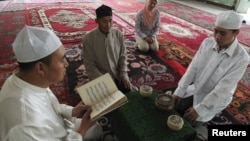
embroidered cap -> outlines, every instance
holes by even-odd
[[[96,9],[96,14],[97,18],[99,18],[107,16],[112,16],[112,10],[109,6],[103,5],[102,5]]]
[[[230,10],[229,11],[225,11],[221,13],[218,14],[217,17],[215,24],[215,26],[216,26],[226,29],[240,29],[242,23],[243,17],[234,11]]]
[[[47,28],[42,27],[26,26],[18,33],[18,34],[14,41],[12,45],[14,53],[18,62],[24,63],[36,61],[45,57],[51,54],[59,48],[62,44],[60,40],[55,34],[54,32]]]

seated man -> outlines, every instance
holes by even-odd
[[[232,100],[233,95],[237,87],[238,83],[242,77],[249,63],[249,56],[244,47],[238,42],[237,37],[239,33],[242,22],[242,17],[234,11],[224,11],[218,15],[215,24],[214,33],[214,37],[209,37],[202,42],[200,47],[189,66],[187,70],[181,79],[178,84],[178,88],[174,91],[173,97],[177,104],[177,110],[179,110],[186,120],[193,124],[196,128],[200,129],[200,125],[211,120],[215,115],[225,109]]]
[[[83,60],[86,68],[87,74],[90,80],[94,79],[106,73],[110,74],[114,80],[119,90],[120,90],[124,93],[128,93],[131,89],[136,88],[132,86],[129,80],[127,72],[127,64],[126,49],[124,43],[124,38],[123,34],[119,30],[112,28],[112,9],[106,5],[102,5],[96,9],[96,15],[97,17],[95,21],[98,25],[98,27],[86,34],[83,40]]]
[[[100,125],[96,122],[92,122],[90,119],[91,108],[80,103],[74,107],[59,103],[57,99],[50,89],[49,86],[64,79],[65,71],[68,64],[65,58],[65,49],[58,37],[50,30],[46,28],[38,27],[25,26],[18,34],[13,44],[13,50],[20,68],[10,76],[4,83],[0,93],[0,141],[32,141],[36,140],[43,141],[73,141],[96,141],[101,137],[102,129]]]

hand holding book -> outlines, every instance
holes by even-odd
[[[90,115],[91,119],[95,120],[106,114],[119,107],[125,103],[127,102],[127,97],[120,91],[119,91],[110,75],[110,74],[107,73],[77,88],[78,93],[79,93],[82,100],[85,104],[90,106],[92,107],[92,111]]]

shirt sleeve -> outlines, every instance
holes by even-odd
[[[250,61],[242,59],[238,61],[228,73],[221,79],[213,90],[198,104],[194,106],[194,108],[201,117],[206,115],[209,112],[217,113],[221,111],[226,108],[231,101],[236,88],[238,83],[242,77]]]
[[[89,78],[90,79],[92,80],[102,75],[103,75],[99,70],[95,62],[95,57],[94,59],[91,51],[90,49],[91,47],[91,39],[90,37],[86,35],[86,36],[83,41],[83,52],[82,50],[84,64]]]
[[[139,37],[144,38],[148,36],[145,34],[144,33],[142,30],[143,18],[142,11],[141,10],[137,12],[135,23],[135,29],[136,33]]]
[[[193,83],[196,71],[197,65],[197,60],[200,58],[201,54],[202,51],[201,51],[204,45],[204,42],[203,42],[189,65],[185,73],[182,77],[178,84],[178,86],[174,93],[174,95],[176,95],[180,97],[185,97],[185,94],[189,85],[191,85]]]
[[[157,10],[156,15],[156,21],[155,25],[152,30],[152,36],[155,37],[156,37],[159,31],[160,25],[161,24],[160,19],[160,12],[161,11]]]
[[[7,135],[4,141],[32,141],[36,140],[43,141],[59,141],[63,140],[68,141],[82,141],[82,136],[78,133],[72,130],[68,130],[67,132],[64,132],[64,130],[62,130],[62,134],[66,134],[67,135],[63,138],[57,138],[54,136],[54,132],[52,128],[46,125],[42,125],[36,124],[38,125],[33,125],[25,124],[27,125],[21,124],[23,125],[19,125],[12,128]]]
[[[122,33],[120,33],[120,40],[121,48],[119,61],[118,65],[119,69],[119,76],[124,76],[128,78],[127,69],[127,52],[124,41],[124,37]]]
[[[50,96],[51,103],[52,103],[57,113],[58,114],[64,118],[65,118],[73,122],[74,122],[75,119],[72,117],[72,113],[73,107],[65,104],[60,104],[58,100],[54,94],[49,90],[50,92],[51,93],[47,96]]]

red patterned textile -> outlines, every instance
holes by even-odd
[[[194,52],[188,48],[181,42],[174,39],[169,38],[165,36],[159,36],[158,38],[160,45],[160,49],[158,53],[158,56],[164,61],[171,66],[176,70],[182,75],[185,73],[186,69],[190,63],[195,52]]]
[[[241,82],[239,86],[238,84],[238,89],[236,91],[234,95],[233,100],[230,104],[226,109],[226,111],[232,115],[236,120],[241,122],[243,124],[250,125],[250,89],[243,84]]]
[[[97,25],[95,21],[96,16],[95,15],[95,11],[93,8],[87,7],[81,7],[79,8],[70,6],[60,5],[61,6],[56,5],[54,6],[48,6],[29,10],[29,16],[28,14],[29,23],[30,25],[47,27],[53,30],[59,37],[64,44],[70,43],[74,43],[77,44],[82,42],[82,39],[85,34],[89,31],[97,27]],[[118,17],[114,13],[114,28],[118,28],[119,29],[126,35],[132,35],[133,27],[132,27],[124,22]]]
[[[188,22],[177,17],[171,15],[164,12],[162,12],[161,15],[161,22],[159,34],[162,37],[175,39],[176,40],[183,43],[187,45],[185,46],[193,50],[194,52],[199,48],[200,44],[204,39],[205,38],[209,36],[212,36],[212,32],[209,30],[202,28],[201,27],[194,24]],[[132,13],[117,13],[120,17],[129,23],[134,26],[135,24],[135,19],[136,13],[134,12]]]
[[[168,2],[166,3],[161,3],[159,7],[160,10],[187,21],[202,27],[210,30],[213,31],[214,25],[214,23],[216,19],[216,15],[194,8],[187,6],[174,2]],[[241,28],[241,31],[238,37],[237,37],[239,41],[249,47],[250,47],[250,25],[243,24]]]
[[[55,5],[57,6],[50,6],[42,7],[37,9],[33,9],[29,10],[29,18],[27,19],[30,19],[29,23],[30,25],[41,26],[47,27],[53,30],[59,37],[63,43],[76,43],[81,41],[84,34],[88,31],[96,27],[96,24],[94,20],[94,10],[90,9],[91,8],[82,7],[82,9],[69,6],[59,6]]]
[[[95,9],[98,5],[99,7],[99,3],[91,3],[87,2],[75,3],[69,2],[67,3],[13,3],[15,4],[11,3],[9,4],[3,9],[1,10],[4,11],[14,11],[25,10],[29,10],[35,8],[43,7],[48,6],[56,6],[54,5],[60,6],[58,5],[63,6],[69,6],[81,8],[79,7],[90,7]]]
[[[136,0],[103,0],[103,3],[109,6],[115,10],[117,12],[135,12],[144,7],[144,3],[137,2]]]
[[[159,92],[168,89],[176,87],[178,82],[181,77],[178,71],[174,69],[159,58],[156,53],[151,52],[147,53],[143,53],[137,49],[136,44],[134,38],[127,37],[125,41],[125,45],[127,49],[128,63],[128,72],[129,78],[132,84],[139,87],[145,84],[149,85]],[[67,97],[70,105],[74,105],[78,103],[80,99],[79,95],[75,92],[75,88],[88,82],[89,80],[87,76],[85,67],[82,58],[82,45],[80,44],[78,45],[74,45],[67,48],[66,58],[69,63],[69,67],[67,69],[67,80],[68,90]]]
[[[176,87],[178,82],[181,77],[181,74],[175,69],[170,65],[165,63],[164,61],[159,58],[158,54],[153,52],[143,53],[137,49],[137,45],[134,38],[127,38],[125,42],[125,45],[127,49],[128,63],[128,73],[132,84],[138,87],[142,86],[144,84],[152,86],[155,90],[160,91]]]
[[[0,19],[2,22],[1,21],[0,32],[0,52],[1,50],[0,59],[0,65],[7,64],[11,64],[15,62],[15,58],[13,53],[12,51],[12,47],[11,45],[14,40],[16,35],[25,25],[26,21],[25,17],[26,11],[16,11],[15,13],[13,12],[0,12]]]
[[[63,1],[62,0],[16,0],[15,3],[58,3],[62,2]],[[87,2],[97,2],[100,0],[63,0],[64,3],[65,1],[65,3],[70,2],[80,2],[78,3]]]
[[[180,18],[203,27],[207,28],[211,30],[213,29],[213,24],[215,21],[215,15],[197,9],[187,6],[174,2],[170,2],[166,3],[162,3],[159,5],[159,9],[164,12],[168,13],[172,15]]]

